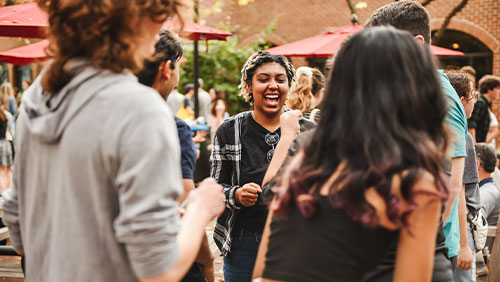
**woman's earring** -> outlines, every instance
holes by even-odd
[[[253,98],[253,93],[249,93],[249,102],[252,103],[253,103],[254,99]]]

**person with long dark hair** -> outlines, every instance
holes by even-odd
[[[435,242],[441,210],[448,193],[442,159],[447,146],[447,132],[444,126],[447,104],[441,90],[433,58],[428,47],[418,43],[410,34],[390,27],[367,28],[347,40],[337,53],[321,107],[322,117],[314,132],[285,168],[276,185],[278,197],[270,206],[274,213],[268,220],[256,266],[255,277],[264,277],[263,281],[361,281],[365,274],[377,266],[396,237],[399,237],[394,281],[431,281]]]

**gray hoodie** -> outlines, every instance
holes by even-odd
[[[25,93],[17,124],[16,147],[13,188],[4,192],[4,221],[9,229],[13,245],[25,251],[27,268],[26,281],[121,281],[138,281],[137,277],[154,277],[169,270],[179,257],[176,237],[179,227],[176,198],[182,190],[179,143],[173,117],[166,104],[154,90],[140,85],[132,75],[94,69],[82,60],[71,65],[71,69],[76,75],[57,95],[47,96],[40,85],[41,75]]]

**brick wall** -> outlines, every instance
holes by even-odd
[[[244,39],[243,43],[250,42],[266,27],[276,19],[277,23],[276,32],[266,40],[279,45],[319,34],[326,31],[350,24],[351,15],[345,0],[255,0],[244,7],[235,4],[236,0],[225,0],[226,2],[222,12],[205,18],[207,23],[215,26],[222,20],[236,29],[236,33]],[[469,0],[467,6],[453,18],[449,25],[448,29],[464,32],[476,38],[489,48],[493,54],[493,74],[500,75],[500,0]],[[431,28],[435,30],[439,29],[449,11],[458,4],[461,0],[435,0],[430,4],[426,6],[431,16]],[[363,9],[358,9],[359,21],[363,24],[377,8],[394,1],[390,0],[363,0],[368,6]],[[500,101],[494,101],[493,110],[498,118],[500,118]],[[294,64],[301,65],[306,63],[304,59],[293,59]],[[214,0],[205,0],[201,7],[213,5]],[[353,4],[362,1],[360,0],[352,0]],[[496,144],[500,144],[500,137]]]
[[[276,32],[267,39],[271,42],[279,45],[322,33],[329,30],[350,24],[350,12],[345,0],[255,0],[244,6],[235,5],[236,0],[225,0],[225,5],[221,13],[213,14],[204,19],[208,24],[216,26],[222,20],[236,29],[235,33],[244,38],[243,43],[251,41],[266,27],[274,21],[278,22]],[[500,0],[469,0],[467,6],[455,16],[449,25],[449,29],[456,30],[467,33],[475,37],[488,47],[494,54],[493,73],[500,76],[500,16]],[[435,30],[439,28],[447,14],[461,0],[436,0],[426,6],[431,16],[431,27]],[[385,4],[392,2],[391,0],[364,0],[367,4],[366,8],[358,10],[359,22],[364,23],[375,10]],[[212,5],[216,0],[208,0],[201,3],[202,8]],[[360,2],[353,0],[353,3]]]

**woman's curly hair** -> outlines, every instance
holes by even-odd
[[[309,110],[313,108],[312,103],[314,95],[315,97],[325,86],[325,76],[318,69],[314,68],[304,67],[300,67],[297,71],[295,80],[291,87],[287,102],[287,106],[293,109],[300,110],[304,114]],[[310,71],[303,72],[299,71],[302,69],[307,69]]]
[[[141,70],[144,59],[136,52],[141,39],[138,35],[138,29],[134,19],[138,19],[144,16],[150,16],[152,20],[159,23],[174,15],[182,19],[180,15],[180,8],[184,5],[181,0],[103,0],[99,1],[79,0],[39,0],[39,7],[48,13],[49,24],[48,35],[50,42],[48,53],[52,54],[53,60],[42,81],[43,88],[50,93],[57,93],[71,80],[72,75],[63,69],[65,65],[71,58],[81,58],[90,60],[94,67],[119,72],[128,69],[135,72]]]
[[[251,55],[242,68],[241,73],[242,75],[240,83],[238,87],[240,90],[240,94],[245,100],[251,104],[253,104],[253,99],[252,95],[249,91],[254,73],[261,66],[267,63],[277,63],[281,65],[285,69],[288,80],[288,84],[290,87],[295,75],[295,70],[293,66],[284,56],[271,54],[266,51],[260,51],[252,55]]]

